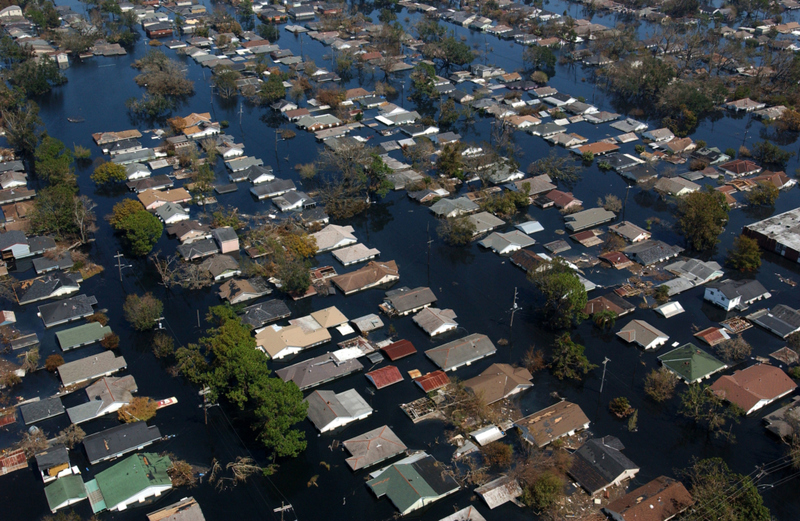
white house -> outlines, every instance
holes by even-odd
[[[10,18],[15,17],[23,17],[23,11],[18,5],[12,5],[0,11],[0,19]]]
[[[151,173],[150,169],[145,165],[141,163],[132,163],[125,166],[127,178],[130,182],[131,181],[142,179],[150,177]]]
[[[729,280],[710,284],[706,286],[704,294],[704,299],[728,311],[735,308],[744,309],[752,303],[759,300],[770,297],[771,295],[762,284],[755,280],[743,280],[739,281]]]
[[[353,233],[354,229],[352,226],[341,226],[330,224],[318,232],[311,234],[316,242],[318,252],[323,252],[355,244],[357,240]]]
[[[629,343],[636,343],[646,350],[654,349],[668,342],[669,336],[642,320],[631,320],[628,324],[621,329],[617,334],[620,338]]]
[[[371,415],[373,410],[354,388],[340,393],[320,390],[312,392],[305,400],[309,405],[307,416],[318,429],[322,433],[330,431],[351,423],[365,418]]]

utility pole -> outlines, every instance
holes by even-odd
[[[427,233],[427,273],[428,285],[429,287],[431,282],[430,273],[430,267],[431,249],[432,239],[430,238],[429,227],[429,222],[426,229]]]
[[[240,100],[239,114],[240,118],[239,119],[240,127],[242,123],[243,106],[241,101]]]
[[[515,286],[513,303],[511,311],[510,329],[512,326],[513,328],[513,321],[515,312],[518,310],[517,299],[517,294],[518,288],[516,287]]]
[[[604,368],[601,382],[600,393],[602,394],[603,389],[607,363],[611,360],[606,357],[605,358],[602,364],[603,364]]]
[[[122,268],[132,267],[131,266],[131,265],[122,264],[121,260],[125,256],[118,251],[117,250],[117,254],[113,257],[117,259],[117,263],[119,272],[119,279],[121,283],[122,281]]]

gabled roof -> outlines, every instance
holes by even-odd
[[[166,471],[173,465],[168,457],[163,457],[153,453],[140,453],[132,456],[97,474],[95,478],[105,503],[109,509],[113,508],[152,486],[160,486],[171,487],[171,481]]]
[[[415,354],[417,351],[413,344],[407,340],[400,340],[382,348],[387,357],[392,361]]]
[[[669,337],[664,333],[654,327],[645,321],[641,320],[631,320],[628,324],[623,327],[616,335],[627,342],[634,342],[647,349],[655,346],[651,345],[655,342],[663,343],[667,341]]]
[[[328,353],[275,371],[275,374],[286,382],[293,381],[300,389],[304,390],[358,371],[363,370],[363,365],[354,358],[342,360],[334,353]]]
[[[441,309],[429,307],[423,309],[416,314],[412,320],[424,330],[424,331],[433,337],[438,332],[440,328],[455,329],[459,324],[455,321],[456,315],[452,309]]]
[[[136,450],[140,446],[148,445],[160,439],[161,435],[159,429],[155,426],[149,426],[143,421],[124,424],[86,436],[83,441],[84,448],[90,463],[94,464],[100,461],[113,458],[119,455]],[[107,503],[109,506],[114,503]]]
[[[105,335],[112,333],[112,329],[108,326],[104,326],[98,322],[89,322],[73,328],[56,332],[56,337],[62,350],[66,351],[76,347],[85,345],[102,340]]]
[[[608,504],[603,510],[609,514],[613,513],[624,521],[665,521],[671,519],[693,505],[694,501],[691,495],[681,482],[665,476],[661,476],[629,492],[624,496]]]
[[[334,306],[332,306],[321,310],[313,312],[310,315],[318,324],[324,328],[329,328],[338,326],[346,323],[350,320],[340,311]]]
[[[291,312],[287,305],[282,300],[274,299],[247,307],[243,309],[242,322],[254,328],[258,328],[268,323],[290,316]]]
[[[340,393],[336,393],[332,391],[313,391],[305,400],[309,405],[307,414],[309,419],[319,430],[323,431],[338,419],[345,420],[355,419],[371,413],[373,410],[354,388]]]
[[[27,425],[63,414],[65,410],[60,398],[58,397],[52,397],[22,405],[19,409],[25,424]]]
[[[508,364],[493,364],[479,375],[463,382],[465,387],[471,389],[476,396],[481,396],[483,401],[488,405],[501,400],[519,391],[534,386],[531,382],[533,377],[527,369],[520,367],[514,367]]]
[[[771,402],[793,391],[798,386],[784,371],[768,364],[758,364],[744,369],[735,371],[732,375],[724,375],[711,385],[711,390],[721,398],[725,399],[740,407],[747,413],[751,412],[762,401]]]
[[[128,366],[123,356],[117,357],[113,351],[103,351],[98,354],[63,364],[57,368],[63,385],[67,386],[118,371]]]
[[[384,300],[398,313],[402,314],[426,305],[434,303],[437,299],[431,289],[427,287],[419,287],[411,290],[407,287],[403,287],[398,289],[387,291],[386,296]]]
[[[402,442],[388,426],[383,426],[342,442],[344,446],[352,456],[345,459],[348,466],[354,471],[371,466],[401,453],[407,449],[406,445]]]
[[[371,261],[366,265],[358,270],[333,277],[331,280],[340,290],[347,294],[357,291],[376,284],[385,279],[390,280],[397,280],[399,277],[399,271],[394,260],[379,262]]]
[[[769,293],[761,283],[756,280],[732,280],[728,279],[720,282],[711,283],[706,287],[716,289],[722,293],[728,300],[732,300],[741,296],[741,302],[746,303],[764,296],[769,296]]]
[[[698,381],[726,368],[725,364],[710,354],[691,343],[688,343],[658,357],[662,364],[677,375],[680,378],[690,383]]]
[[[60,478],[47,486],[44,490],[49,508],[53,511],[57,509],[86,498],[87,494],[83,481],[79,475],[68,475]]]
[[[414,379],[415,383],[425,392],[427,393],[448,385],[450,382],[449,378],[444,371],[437,370],[418,377]]]
[[[445,371],[454,370],[462,366],[487,356],[494,354],[496,350],[495,346],[487,336],[482,334],[472,334],[467,336],[426,351],[425,354],[438,366]]]
[[[442,472],[440,463],[431,456],[424,454],[422,458],[409,463],[399,462],[385,469],[375,478],[366,483],[377,497],[387,496],[400,512],[404,514],[419,508],[442,497],[458,490],[459,486],[453,477]]]
[[[563,436],[588,426],[591,421],[577,404],[566,401],[562,401],[551,406],[536,412],[515,422],[515,426],[520,429],[523,438],[539,447],[542,447]]]
[[[205,518],[200,507],[193,497],[188,497],[149,514],[147,515],[148,521],[205,521]]]
[[[625,448],[618,438],[611,436],[589,440],[576,451],[569,473],[578,483],[592,495],[602,490],[610,485],[627,471],[638,472],[639,468],[629,459],[620,452]]]
[[[365,374],[365,375],[376,388],[380,389],[403,381],[403,377],[397,367],[392,365],[388,365],[383,367]]]

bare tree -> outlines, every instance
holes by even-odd
[[[179,270],[175,265],[179,260],[178,255],[175,255],[163,258],[160,256],[161,252],[159,250],[150,255],[150,259],[153,263],[157,272],[161,279],[160,284],[167,288],[169,288],[176,283],[176,276]]]
[[[73,219],[80,236],[81,244],[86,244],[89,240],[89,236],[97,230],[96,224],[96,216],[93,210],[97,206],[89,197],[82,195],[73,198]]]

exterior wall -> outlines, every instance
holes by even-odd
[[[741,296],[731,300],[728,300],[723,293],[715,288],[705,288],[704,299],[728,311],[736,307],[739,304]]]
[[[161,493],[171,489],[171,486],[160,485],[162,486],[151,486],[121,503],[108,508],[108,510],[124,511],[131,504],[144,502],[148,497],[159,497]]]

